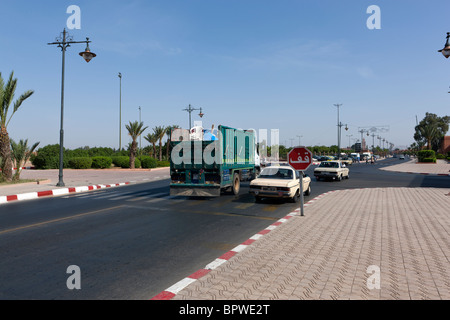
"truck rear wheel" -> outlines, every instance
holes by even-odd
[[[232,191],[234,195],[238,195],[239,194],[240,186],[240,178],[238,173],[234,173],[233,178]]]

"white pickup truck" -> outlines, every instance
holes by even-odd
[[[343,162],[337,160],[335,161],[322,161],[319,166],[314,169],[314,175],[319,182],[320,178],[328,179],[332,179],[340,181],[344,178],[349,179],[349,170]]]

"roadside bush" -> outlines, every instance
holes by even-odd
[[[445,155],[439,153],[436,155],[436,159],[445,159],[446,158]]]
[[[143,168],[156,168],[157,166],[157,161],[155,158],[148,156],[141,156],[140,159],[142,167]]]
[[[160,167],[166,167],[170,166],[170,162],[168,161],[158,161],[157,166]]]
[[[125,156],[115,156],[113,157],[112,158],[112,164],[116,167],[122,167],[122,164],[127,163],[125,162],[129,161],[129,157]]]
[[[127,156],[118,156],[112,158],[112,163],[117,167],[126,168],[130,168],[130,158]],[[139,159],[137,158],[135,158],[135,168],[139,168],[141,167],[141,163]]]
[[[91,158],[87,157],[74,157],[70,159],[69,160],[69,167],[73,169],[87,169],[91,168],[92,160]]]
[[[32,155],[30,159],[32,163],[36,169],[59,169],[59,144],[54,144],[52,145],[48,145],[38,149],[36,156]],[[65,148],[63,148],[63,167],[68,169],[69,165],[68,160],[67,153]]]
[[[436,158],[423,158],[421,162],[428,163],[436,163]]]
[[[97,168],[101,169],[110,168],[112,163],[112,159],[111,157],[101,156],[97,156],[92,158],[92,163],[91,167],[93,168]]]
[[[436,159],[435,152],[434,150],[422,150],[418,152],[418,161],[421,162],[433,162],[431,161],[424,161],[424,159],[429,158],[431,158]]]

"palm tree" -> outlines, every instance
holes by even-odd
[[[159,141],[159,161],[162,161],[162,140],[163,138],[166,133],[166,128],[163,126],[158,126],[154,128],[153,129],[154,134]]]
[[[8,116],[8,112],[14,97],[15,92],[17,85],[17,78],[13,78],[15,72],[11,72],[6,86],[0,72],[0,156],[3,160],[1,165],[2,173],[2,180],[8,181],[12,181],[12,172],[11,149],[9,135],[7,131],[7,127],[12,117],[24,101],[31,96],[34,92],[33,90],[29,90],[23,93],[14,103],[12,113]]]
[[[131,136],[132,140],[130,151],[130,168],[133,169],[135,168],[135,161],[137,149],[137,138],[149,127],[143,127],[143,122],[137,122],[139,121],[132,122],[130,121],[128,125],[125,125],[126,129],[128,130],[128,134]]]
[[[144,139],[148,141],[148,142],[152,144],[153,148],[153,154],[152,154],[155,159],[156,157],[156,144],[158,140],[155,134],[152,134],[148,133],[147,136],[144,136]]]
[[[32,145],[31,148],[28,145],[28,140],[21,140],[17,143],[11,139],[11,147],[12,151],[11,156],[16,168],[17,168],[13,178],[13,180],[18,181],[20,178],[21,168],[29,159],[39,144],[41,142],[38,142]]]
[[[438,131],[438,127],[434,124],[429,123],[424,126],[419,128],[421,135],[426,139],[427,143],[427,149],[430,150],[431,150],[431,145],[433,140],[437,137],[439,133]]]

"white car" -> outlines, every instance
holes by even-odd
[[[300,198],[300,173],[289,166],[271,166],[263,169],[257,178],[250,182],[250,194],[254,195],[257,202],[258,202],[263,198],[279,198],[288,199],[294,202],[298,202]],[[303,173],[303,187],[304,195],[309,195],[311,191],[311,178],[307,175]]]
[[[334,179],[340,181],[344,178],[349,179],[349,169],[340,161],[337,160],[333,161],[322,161],[319,166],[314,169],[314,175],[318,181],[322,178],[327,179]]]

